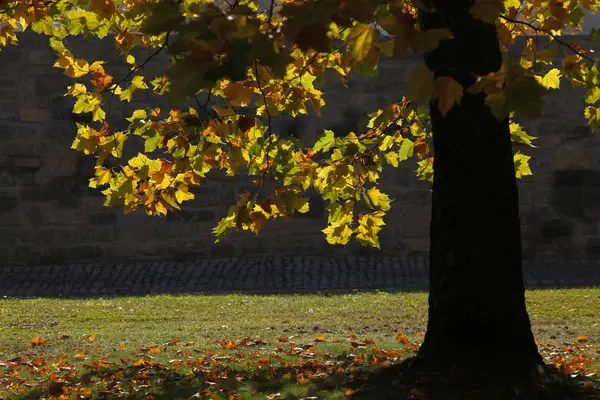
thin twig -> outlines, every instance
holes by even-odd
[[[548,31],[543,30],[543,29],[525,21],[515,20],[505,16],[501,15],[500,17],[505,20],[512,23],[524,25],[532,29],[537,32],[541,32],[549,36],[555,40],[559,44],[566,47],[573,52],[579,56],[593,63],[595,62],[595,60],[576,49],[575,47],[559,38],[558,36]]]

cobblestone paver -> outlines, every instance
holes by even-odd
[[[363,290],[398,290],[416,288],[426,288],[428,283],[428,260],[424,258],[378,257],[306,257],[264,256],[182,262],[153,262],[118,264],[79,264],[55,266],[23,267],[0,267],[0,297],[66,297],[133,296],[154,294],[215,293],[238,292],[250,293],[342,291]],[[600,261],[523,261],[524,279],[528,287],[567,287],[600,285]]]

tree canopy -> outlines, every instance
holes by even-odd
[[[465,91],[486,93],[486,102],[498,119],[541,116],[543,96],[565,84],[586,89],[582,112],[594,132],[600,122],[600,64],[592,51],[573,42],[568,35],[580,32],[583,12],[599,10],[600,0],[485,0],[448,2],[457,15],[496,27],[504,56],[499,71],[472,77],[476,83],[467,88],[448,75],[437,76],[426,62],[419,63],[408,75],[410,86],[407,93],[399,93],[397,102],[370,113],[370,120],[361,133],[324,131],[312,146],[273,130],[273,119],[281,115],[319,114],[325,104],[322,89],[328,70],[344,83],[351,73],[375,76],[380,59],[443,49],[454,41],[448,21],[438,20],[438,28],[423,30],[420,20],[436,13],[430,0],[279,0],[261,9],[257,0],[0,0],[0,45],[18,44],[17,31],[28,29],[47,36],[57,58],[54,65],[74,80],[65,93],[74,98],[74,113],[92,113],[92,124],[79,123],[72,148],[97,158],[95,173],[89,185],[103,191],[106,206],[121,206],[127,214],[142,208],[148,215],[165,215],[195,197],[189,186],[198,185],[211,171],[220,170],[231,176],[246,173],[257,189],[243,194],[213,230],[218,241],[232,231],[248,230],[257,234],[268,220],[309,211],[308,190],[315,190],[327,201],[328,223],[323,231],[330,244],[346,244],[353,237],[364,245],[379,247],[378,234],[393,200],[377,186],[384,166],[398,167],[399,163],[414,158],[417,162],[416,174],[420,179],[433,180],[430,113],[422,104],[431,99],[445,116],[460,101]],[[78,35],[101,38],[110,36],[130,67],[126,76],[110,76],[102,60],[85,60],[68,50],[66,38]],[[136,109],[128,119],[128,129],[115,130],[112,112],[119,102],[131,102],[135,94],[143,91],[186,107]],[[144,139],[144,150],[115,168],[108,167],[107,158],[122,158],[125,142],[134,135]],[[145,65],[162,52],[168,54],[172,61],[162,74],[147,80],[142,72]],[[448,53],[457,68],[479,57],[477,48]],[[514,120],[510,125],[512,141],[532,146],[534,139]],[[516,177],[531,175],[528,156],[518,151],[514,156]],[[507,56],[519,36],[525,37],[517,58]],[[149,56],[139,60],[131,53],[138,48],[148,49]],[[276,183],[272,190],[264,191],[267,177]],[[591,30],[590,39],[600,41],[600,30]]]

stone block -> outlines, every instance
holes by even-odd
[[[555,239],[563,237],[569,237],[573,232],[573,224],[570,220],[566,219],[555,219],[543,222],[540,227],[542,237],[546,239]]]
[[[145,259],[150,258],[157,258],[164,259],[169,256],[168,247],[161,243],[150,243],[148,244],[142,244],[135,248],[135,252],[132,252],[132,257]]]
[[[54,230],[50,228],[37,228],[39,229],[31,228],[24,228],[19,231],[18,236],[20,241],[24,244],[34,245],[36,244],[61,245],[62,243],[54,240]]]
[[[0,122],[0,141],[12,141],[16,130],[13,124],[4,122]]]
[[[66,92],[69,85],[69,79],[63,76],[59,72],[54,74],[49,74],[37,76],[34,78],[35,86],[35,91],[38,96],[44,97],[48,97],[54,95],[58,95],[62,96]]]
[[[4,120],[15,121],[19,119],[19,109],[16,103],[14,102],[0,101],[0,120]]]
[[[45,219],[46,223],[56,225],[61,225],[82,226],[86,224],[87,220],[84,210],[79,209],[63,208],[55,208],[50,212],[46,213]]]
[[[200,241],[187,242],[183,240],[178,240],[174,242],[169,244],[168,247],[169,259],[176,261],[182,261],[198,259],[199,258],[209,256],[211,247],[210,245],[206,245],[204,242]]]
[[[76,129],[70,126],[66,126],[61,124],[62,125],[51,125],[44,128],[41,135],[43,139],[48,140],[54,140],[58,141],[63,142],[70,148],[70,144],[75,137],[76,133]]]
[[[31,64],[40,65],[45,65],[54,63],[54,58],[50,52],[51,51],[39,49],[34,49],[36,50],[29,51],[27,59]]]
[[[556,156],[554,165],[556,169],[561,170],[569,169],[571,170],[575,169],[582,170],[590,169],[590,162],[586,156],[585,147],[579,143],[574,144],[566,144],[558,148],[556,152]]]
[[[584,208],[583,213],[585,217],[596,220],[600,219],[600,204],[597,204],[593,205],[586,205]]]
[[[82,239],[87,242],[111,242],[116,240],[117,236],[115,227],[91,227],[91,226],[87,228],[85,233]]]
[[[14,245],[18,236],[17,231],[16,229],[10,228],[0,228],[0,246]]]
[[[19,111],[19,120],[25,122],[43,122],[52,120],[52,113],[48,110],[36,108],[21,108]]]
[[[48,182],[58,178],[72,177],[78,174],[77,162],[78,158],[78,154],[67,145],[63,145],[56,145],[51,147],[45,151],[46,157],[45,156],[43,166],[36,174],[36,178],[38,182]],[[39,154],[42,152],[38,150]]]
[[[40,249],[36,249],[34,253],[39,261],[39,264],[43,265],[71,263],[89,261],[97,261],[103,259],[104,251],[101,246],[93,244],[79,244],[71,247],[63,246],[60,247],[46,246]]]
[[[230,243],[219,242],[211,246],[210,251],[210,258],[228,258],[236,255],[236,249],[234,245]]]
[[[589,238],[586,244],[585,249],[585,253],[593,259],[598,259],[599,256],[600,258],[600,238],[594,237],[590,238]]]
[[[18,209],[8,211],[0,208],[0,226],[20,226],[22,223],[21,215]]]
[[[18,197],[13,194],[14,193],[4,191],[0,191],[0,211],[5,212],[17,208],[19,201]]]
[[[116,224],[117,220],[117,216],[115,212],[109,211],[103,211],[99,212],[93,212],[88,215],[88,220],[90,224],[95,225],[109,225]]]
[[[193,210],[174,210],[168,213],[166,217],[168,222],[211,222],[215,220],[215,214],[214,210],[209,209]]]
[[[44,215],[45,208],[35,205],[30,205],[25,207],[21,207],[21,211],[23,218],[23,222],[33,226],[39,226],[43,223],[45,219]]]
[[[41,157],[32,155],[33,156],[14,156],[10,157],[9,165],[20,172],[35,172],[39,170],[43,165],[44,161]]]

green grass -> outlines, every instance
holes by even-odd
[[[418,292],[402,293],[370,293],[338,294],[165,296],[95,299],[0,299],[0,382],[2,378],[2,362],[20,356],[30,360],[44,353],[46,363],[62,354],[81,368],[105,354],[111,360],[126,359],[119,364],[118,376],[124,374],[135,360],[144,359],[165,365],[189,352],[196,358],[232,356],[225,364],[229,368],[254,377],[243,382],[229,382],[243,398],[265,398],[266,394],[255,392],[268,382],[286,398],[298,398],[326,390],[318,398],[343,398],[342,388],[358,365],[373,364],[371,357],[380,349],[396,349],[405,355],[410,354],[416,347],[399,345],[396,336],[403,333],[417,346],[426,326],[427,294]],[[590,338],[590,345],[575,350],[594,355],[600,345],[600,288],[589,289],[537,290],[527,291],[527,301],[534,332],[538,341],[549,344],[548,353],[564,351],[555,346],[574,342],[580,334]],[[280,342],[278,338],[286,338],[299,346],[312,344],[322,359],[338,359],[345,363],[349,351],[358,356],[335,381],[330,373],[320,387],[298,384],[279,386],[274,376],[297,380],[296,375],[289,377],[285,361],[292,363],[307,361],[304,354],[290,354],[288,342]],[[200,386],[176,384],[176,389],[163,393],[166,383],[182,382],[178,374],[157,378],[171,370],[154,366],[157,371],[153,379],[163,382],[154,394],[156,398],[188,398]],[[32,374],[33,387],[21,390],[21,398],[39,398],[48,390],[47,381],[34,379],[35,372],[27,370],[23,374]],[[239,344],[241,339],[260,337],[263,343],[226,350],[215,342],[232,340]],[[268,357],[276,375],[268,374],[258,360]],[[357,349],[350,342],[369,338],[375,342]],[[42,346],[31,347],[31,339],[37,337],[49,340]],[[154,354],[146,349],[156,344],[162,352]],[[81,336],[95,334],[93,342],[86,342]],[[174,338],[183,341],[173,346],[165,345]],[[314,344],[315,337],[321,337],[328,342]],[[204,353],[213,349],[223,353],[215,355]],[[585,368],[600,368],[595,362]],[[85,354],[85,358],[75,358],[76,354]],[[239,350],[245,353],[243,358],[238,357]],[[189,374],[182,372],[187,379]]]
[[[0,356],[15,355],[31,348],[29,341],[33,336],[56,338],[66,335],[74,338],[92,333],[98,337],[98,344],[108,349],[116,343],[131,345],[146,345],[150,343],[162,343],[175,338],[185,339],[203,347],[223,338],[240,338],[258,335],[269,340],[294,335],[300,339],[313,338],[316,334],[344,336],[354,333],[384,340],[393,340],[399,332],[410,336],[422,331],[426,328],[427,305],[427,293],[390,293],[380,292],[337,295],[298,294],[294,295],[262,295],[159,296],[132,298],[88,299],[0,299]],[[567,289],[563,290],[536,290],[527,292],[527,302],[536,338],[542,341],[552,340],[567,341],[581,334],[600,337],[600,289]],[[68,345],[58,343],[52,346],[63,348]]]

